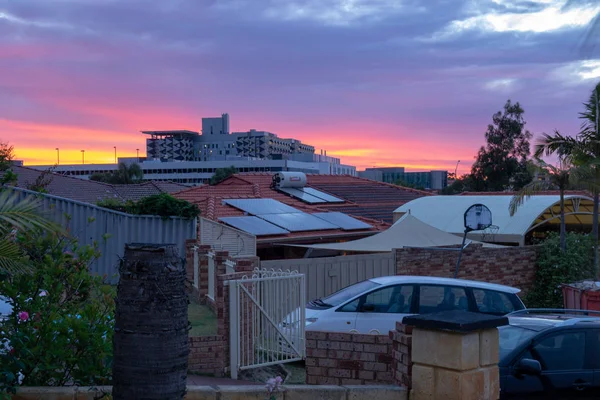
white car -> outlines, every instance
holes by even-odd
[[[347,287],[329,296],[311,301],[307,304],[305,312],[306,322],[306,330],[384,334],[394,329],[397,322],[407,315],[453,310],[461,310],[498,315],[503,315],[526,308],[517,294],[521,289],[495,284],[458,279],[416,276],[389,276],[369,279]]]

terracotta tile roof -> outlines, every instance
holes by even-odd
[[[203,217],[217,221],[220,217],[233,216],[240,216],[244,213],[223,203],[224,199],[261,198],[271,198],[308,213],[338,211],[348,214],[373,226],[372,232],[387,229],[393,221],[393,211],[402,204],[414,199],[431,193],[350,176],[318,175],[307,175],[307,185],[345,200],[343,204],[308,204],[271,188],[272,173],[243,173],[234,175],[217,185],[196,187],[176,193],[174,196],[197,204],[201,210]],[[295,238],[325,236],[333,236],[349,232],[338,230],[323,231],[295,232],[285,236]]]
[[[83,202],[95,204],[100,200],[111,198],[122,200],[131,200],[135,201],[147,196],[164,192],[172,193],[186,188],[186,186],[170,182],[145,182],[141,184],[127,185],[114,185],[68,176],[56,173],[50,173],[51,180],[47,187],[48,193],[57,196]],[[44,172],[39,170],[22,166],[11,166],[12,170],[17,176],[17,187],[26,188],[35,183],[38,178]]]

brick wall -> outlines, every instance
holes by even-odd
[[[223,361],[226,360],[225,353],[225,347],[229,342],[221,335],[211,335],[213,336],[189,337],[190,355],[188,361],[188,371],[194,373],[214,374],[219,376],[223,375],[224,365]]]
[[[535,264],[537,256],[537,246],[494,248],[489,248],[472,244],[463,251],[458,278],[469,279],[502,284],[517,287],[525,292],[532,286],[535,276]],[[426,249],[405,249],[396,249],[396,274],[401,275],[411,275],[453,277],[458,255],[458,251]]]
[[[392,362],[391,369],[393,380],[395,383],[401,386],[411,388],[412,376],[412,361],[411,357],[412,347],[412,326],[407,326],[397,321],[396,330],[390,332],[390,337],[392,340]]]
[[[306,383],[314,385],[360,385],[376,383],[387,384],[393,383],[393,378],[391,370],[392,362],[392,339],[385,335],[372,335],[326,332],[306,331]]]

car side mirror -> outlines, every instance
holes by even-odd
[[[375,311],[375,306],[372,304],[365,304],[361,307],[361,311],[366,312],[371,312]]]
[[[524,358],[519,361],[516,366],[516,372],[521,374],[528,375],[538,375],[542,372],[541,364],[536,360]]]

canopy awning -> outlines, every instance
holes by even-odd
[[[401,206],[394,212],[395,218],[409,213],[427,224],[446,232],[461,236],[464,231],[464,212],[474,204],[483,204],[489,208],[492,214],[492,226],[485,230],[470,232],[467,237],[474,240],[499,243],[513,243],[523,245],[525,241],[525,237],[529,232],[544,226],[553,226],[558,227],[560,223],[560,197],[556,195],[537,195],[527,198],[512,217],[508,211],[513,195],[481,195],[479,196],[426,196],[409,202]],[[593,200],[589,197],[578,195],[565,195],[565,220],[568,229],[572,227],[591,229],[592,223]]]
[[[453,247],[460,249],[462,242],[462,237],[449,233],[445,232],[423,222],[410,214],[405,214],[387,230],[368,237],[348,242],[307,245],[294,245],[292,246],[308,248],[339,251],[362,252],[388,252],[398,248],[433,248],[431,247],[443,248]],[[483,243],[487,247],[498,247],[500,246]],[[468,239],[467,243],[472,242]]]

